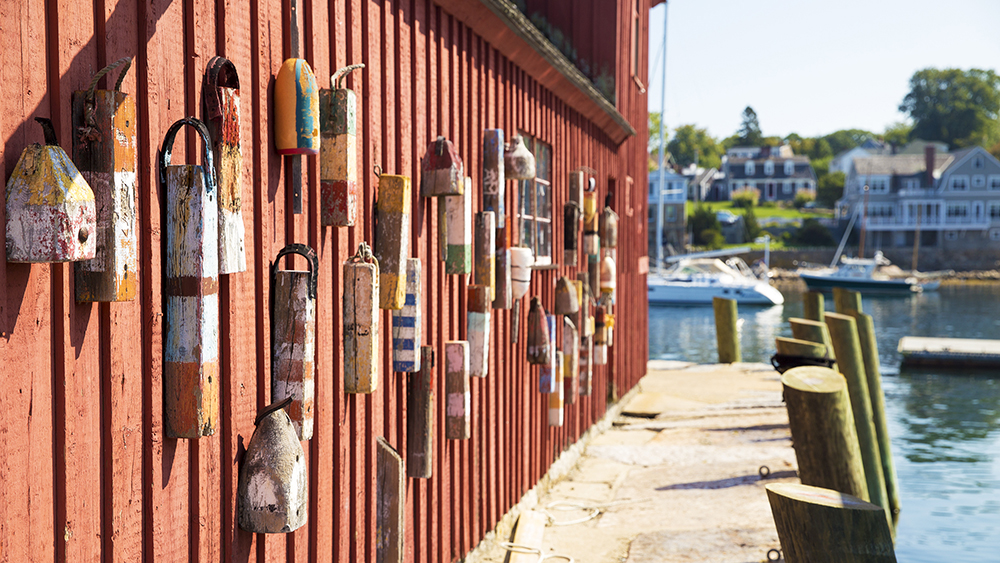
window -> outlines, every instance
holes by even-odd
[[[787,183],[787,182],[782,184],[782,193],[786,195],[789,195],[793,193],[793,184],[791,183]]]
[[[919,189],[919,179],[909,178],[903,181],[904,189],[910,190],[914,190]]]
[[[1000,221],[1000,201],[991,201],[988,205],[988,210],[989,216],[992,221]]]
[[[774,164],[773,162],[769,160],[764,163],[764,174],[767,175],[773,175],[774,173]]]
[[[872,193],[888,193],[888,183],[886,179],[882,178],[873,178],[869,184],[870,189]]]
[[[986,180],[984,175],[979,174],[972,176],[972,188],[983,188],[986,184]]]
[[[993,190],[1000,190],[1000,175],[990,175],[987,180],[988,189]]]
[[[755,173],[755,166],[754,162],[748,160],[745,164],[745,169],[744,171],[746,176],[753,176]]]
[[[968,217],[969,213],[968,203],[949,203],[946,208],[946,216],[950,218],[961,218]]]
[[[985,162],[983,157],[979,155],[977,155],[973,160],[973,168],[976,169],[983,169],[984,167]]]
[[[960,191],[968,190],[969,186],[968,177],[966,176],[953,176],[950,180],[949,185],[951,190]]]
[[[790,176],[794,174],[794,162],[790,160],[784,162],[784,173],[786,176]]]
[[[551,146],[521,132],[526,147],[534,154],[536,162],[536,178],[532,180],[523,180],[519,182],[520,201],[519,210],[519,226],[521,246],[530,248],[534,251],[536,265],[548,265],[552,263],[552,243]]]
[[[892,204],[872,204],[868,206],[867,215],[869,217],[893,217],[895,206]]]

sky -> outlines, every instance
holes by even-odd
[[[755,109],[764,136],[785,136],[793,132],[805,137],[824,135],[842,129],[859,128],[881,133],[889,124],[907,119],[897,108],[909,90],[909,80],[915,71],[928,67],[997,69],[1000,64],[1000,0],[838,0],[668,0],[665,122],[671,133],[678,125],[695,124],[720,140],[737,132],[745,106]],[[648,93],[649,112],[661,111],[661,98],[664,3],[650,10],[649,80]]]

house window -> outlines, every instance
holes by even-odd
[[[968,177],[966,176],[953,176],[950,180],[950,189],[957,191],[963,191],[968,190],[969,186]]]
[[[949,203],[946,208],[946,216],[950,218],[961,218],[968,217],[969,213],[968,203]]]
[[[976,169],[982,169],[984,168],[984,164],[985,162],[983,157],[978,155],[974,158],[973,163],[973,168]]]
[[[992,221],[1000,221],[1000,201],[990,201],[988,205],[988,210],[989,216]]]
[[[794,174],[794,162],[790,160],[784,162],[784,173],[786,176],[790,176]]]
[[[890,204],[871,204],[868,209],[867,216],[872,217],[894,217],[894,205]]]
[[[783,183],[782,190],[783,194],[788,195],[792,194],[793,192],[793,185],[794,184],[790,183],[785,182],[787,183]]]
[[[883,178],[871,179],[869,186],[872,193],[888,193],[888,182]]]
[[[774,173],[774,163],[771,161],[766,161],[764,164],[764,174],[767,175],[773,175]]]
[[[905,189],[910,190],[915,190],[919,188],[919,180],[910,178],[911,179],[905,179],[903,183]]]
[[[1000,175],[990,175],[987,179],[987,183],[988,189],[993,190],[1000,190]]]
[[[534,251],[536,265],[548,265],[552,263],[552,239],[551,146],[522,133],[526,147],[534,154],[536,162],[536,177],[532,180],[524,180],[519,183],[520,198],[519,213],[520,246],[530,248]]]
[[[755,174],[755,166],[754,162],[750,161],[749,161],[745,163],[745,169],[744,171],[746,176],[751,176]]]
[[[984,175],[979,174],[972,176],[972,188],[981,188],[985,187],[986,183],[986,179]]]

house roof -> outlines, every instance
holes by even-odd
[[[911,175],[926,172],[925,155],[901,154],[864,157],[854,158],[854,170],[857,175]],[[936,153],[935,158],[934,172],[943,171],[955,158],[955,154],[946,154]]]
[[[815,174],[807,156],[791,156],[793,157],[757,158],[753,159],[743,158],[733,158],[729,160],[728,173],[731,178],[736,180],[747,179],[815,179]],[[793,174],[786,175],[784,171],[784,164],[788,161],[794,162]],[[763,163],[771,161],[775,164],[772,174],[765,174]],[[745,162],[755,162],[753,174],[746,174]]]

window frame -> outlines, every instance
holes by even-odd
[[[889,193],[889,183],[887,179],[880,177],[870,179],[869,183],[868,183],[871,194],[884,194]]]
[[[970,180],[968,176],[964,175],[955,175],[950,178],[948,183],[948,187],[950,191],[963,191],[961,192],[969,191],[970,184]],[[957,186],[960,180],[963,185],[960,187]]]
[[[774,162],[770,160],[764,162],[764,174],[767,175],[773,175],[774,173]]]
[[[783,171],[786,176],[792,176],[794,173],[795,164],[793,160],[788,160],[783,163]]]
[[[535,257],[535,266],[551,266],[553,262],[554,225],[553,216],[553,177],[556,173],[552,169],[552,145],[522,131],[518,131],[525,145],[536,158],[536,177],[532,180],[518,180],[518,199],[516,211],[516,218],[518,222],[519,246],[531,249]],[[548,218],[539,213],[538,185],[546,186],[548,195]],[[548,178],[542,178],[543,169],[539,155],[539,148],[548,150]],[[546,224],[548,228],[548,240],[538,236]],[[526,233],[531,228],[531,246],[525,244]],[[531,203],[531,214],[525,212],[525,203]],[[547,254],[543,254],[541,250],[547,250]]]
[[[755,175],[755,171],[756,169],[754,161],[747,161],[744,165],[744,174],[747,176],[751,176]]]

